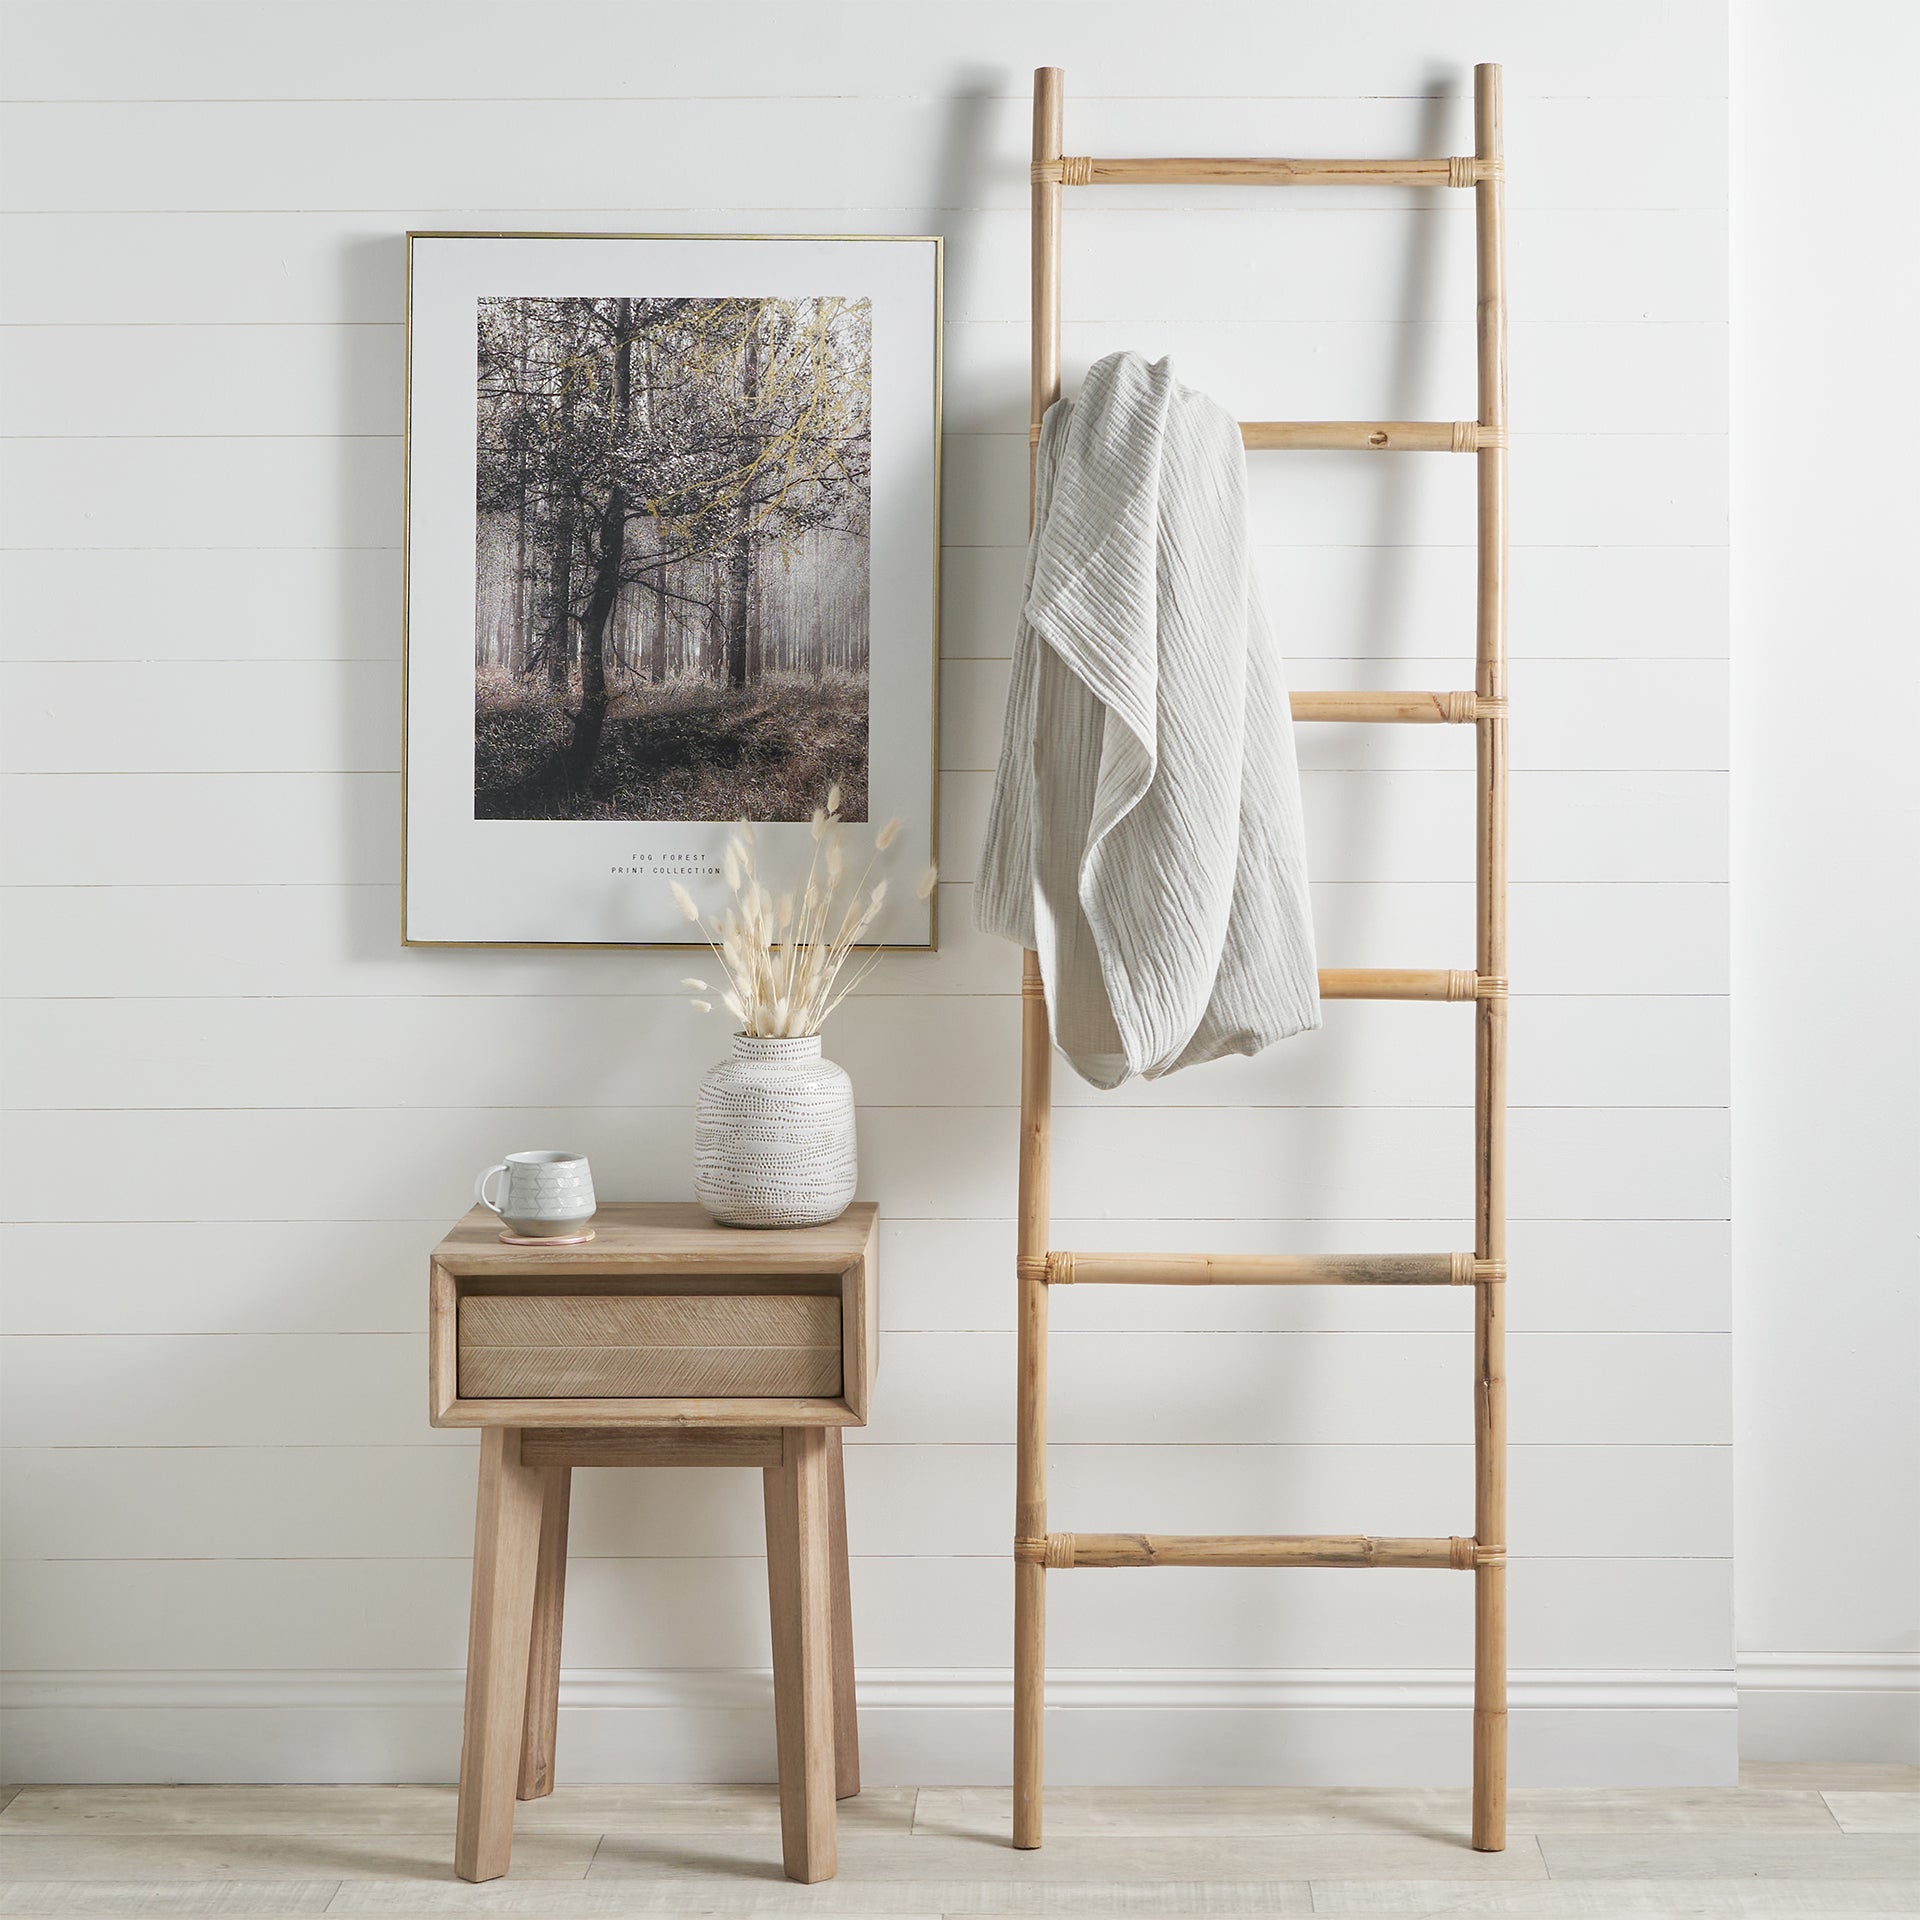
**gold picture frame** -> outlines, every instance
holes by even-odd
[[[901,648],[876,674],[881,619],[872,617],[864,664],[874,821],[894,812],[908,823],[906,862],[938,858],[941,537],[944,343],[944,247],[940,235],[658,233],[436,229],[408,232],[403,518],[401,943],[406,946],[523,949],[699,949],[705,943],[671,936],[666,879],[688,874],[687,860],[718,862],[729,821],[656,817],[484,817],[479,810],[480,755],[473,686],[480,517],[472,430],[461,441],[458,379],[474,388],[474,292],[488,305],[584,306],[587,285],[610,297],[628,286],[657,300],[640,265],[607,281],[613,252],[639,243],[668,250],[659,272],[687,274],[689,259],[702,262],[685,291],[714,305],[751,299],[773,304],[831,296],[873,303],[871,363],[871,434],[888,427],[901,437],[886,461],[889,474],[923,469],[925,518],[917,552],[905,523],[914,503],[874,509],[868,545],[869,592],[901,611],[916,600],[924,617],[925,649]],[[565,872],[553,896],[554,930],[529,929],[537,904],[518,899],[497,931],[486,903],[502,899],[485,842],[499,842],[516,875],[557,860]],[[919,904],[899,886],[874,946],[929,952],[938,946],[938,893]],[[585,871],[612,843],[611,828],[648,851],[608,872],[653,885],[653,903],[614,887],[596,904]],[[900,713],[925,701],[924,758],[904,751]],[[738,254],[721,272],[706,247],[777,248],[775,273]],[[463,724],[449,715],[456,645],[467,663]],[[551,242],[585,250],[578,275],[552,270]],[[790,816],[757,827],[776,841],[807,826]],[[628,909],[636,938],[581,920],[608,919]],[[924,360],[916,367],[914,310],[922,307]],[[813,294],[793,293],[809,271],[827,276]],[[432,676],[423,673],[423,629],[432,626]],[[886,745],[874,750],[882,697],[887,701]],[[661,852],[670,834],[705,853]],[[462,472],[468,533],[457,546]],[[430,700],[435,719],[428,739],[420,721]],[[464,738],[467,803],[458,796]],[[539,249],[510,258],[500,242]],[[866,273],[847,266],[852,261],[887,261]],[[895,250],[848,256],[851,247]]]

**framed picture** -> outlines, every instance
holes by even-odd
[[[836,786],[847,822],[901,821],[899,874],[917,874],[935,854],[942,259],[938,238],[419,233],[409,234],[403,940],[412,945],[688,945],[668,884],[678,879],[706,906],[723,902],[722,852],[735,820],[753,821],[764,870],[806,867],[813,813]],[[876,944],[932,947],[935,905],[894,884]]]

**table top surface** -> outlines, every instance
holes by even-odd
[[[856,1202],[831,1224],[803,1228],[757,1229],[720,1226],[693,1202],[609,1202],[600,1204],[592,1223],[594,1238],[581,1245],[537,1247],[502,1243],[499,1217],[478,1204],[456,1223],[434,1250],[433,1261],[458,1276],[567,1273],[599,1275],[669,1271],[724,1273],[840,1273],[869,1254],[879,1208],[872,1202]]]

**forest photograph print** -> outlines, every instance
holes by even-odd
[[[726,846],[745,819],[771,861],[806,856],[815,812],[834,789],[847,822],[903,821],[902,863],[937,860],[942,242],[930,236],[414,232],[407,236],[401,821],[401,936],[407,944],[571,946],[684,945],[688,929],[667,882],[704,897],[723,886]],[[889,895],[874,944],[926,948],[937,943],[936,903],[902,886]]]
[[[870,300],[823,293],[800,297],[480,297],[475,301],[476,391],[472,804],[474,820],[805,822],[831,784],[841,788],[843,818],[868,818],[873,312]]]

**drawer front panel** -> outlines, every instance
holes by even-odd
[[[833,1295],[473,1295],[459,1304],[459,1391],[462,1398],[645,1397],[824,1397],[842,1392],[841,1305]]]

